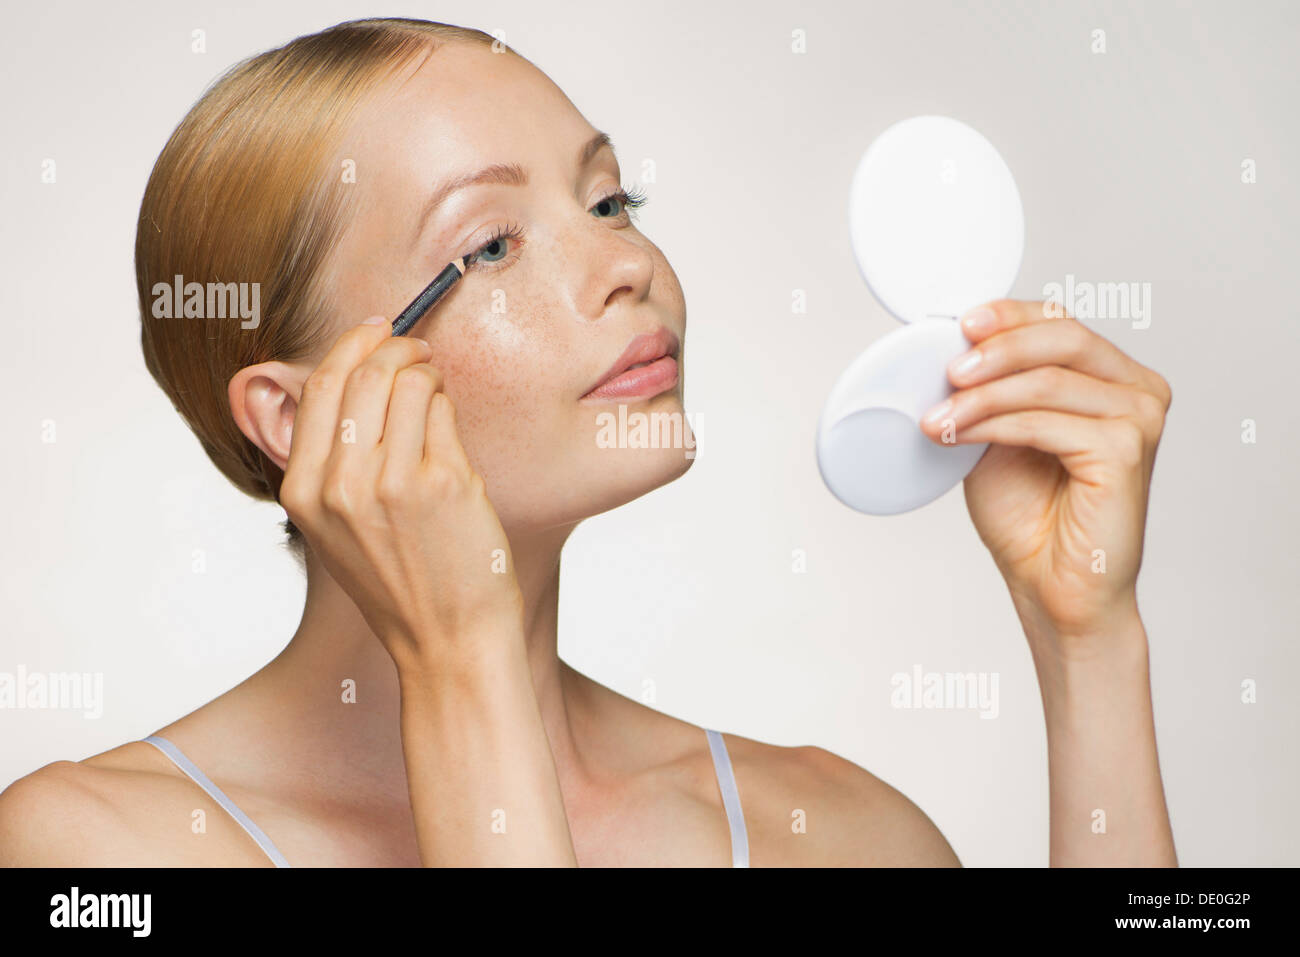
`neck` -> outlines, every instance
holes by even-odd
[[[292,720],[305,737],[295,740],[296,751],[317,762],[317,766],[363,770],[377,786],[397,797],[405,797],[406,785],[400,734],[400,694],[395,665],[352,601],[309,549],[307,556],[307,595],[301,623],[287,647],[257,677],[275,706],[277,720]],[[511,552],[524,601],[524,635],[533,684],[558,771],[563,780],[581,772],[584,763],[573,730],[588,723],[575,719],[589,702],[590,682],[558,659],[557,647],[558,594],[561,550],[574,525],[510,536]],[[348,688],[355,689],[355,703],[348,703]]]

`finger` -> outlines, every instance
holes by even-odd
[[[1095,345],[1110,356],[1117,369],[1122,369],[1123,373],[1114,377],[1110,377],[1112,381],[1129,383],[1156,400],[1162,417],[1172,403],[1172,391],[1167,381],[1156,371],[1138,362],[1106,338],[1078,322],[1063,305],[1054,301],[1028,302],[1002,300],[995,303],[994,317],[1003,317],[1008,329],[1014,323],[1026,324],[1051,320],[1066,320],[1077,323]],[[1144,401],[1143,406],[1152,405]]]
[[[442,375],[438,369],[426,362],[408,366],[400,370],[395,378],[381,445],[383,451],[384,469],[395,475],[409,477],[420,465],[424,456],[429,408],[433,394],[442,388]]]
[[[1065,320],[1078,323],[1063,305],[1054,301],[1024,301],[1004,299],[986,303],[967,312],[960,320],[963,332],[967,339],[977,344],[993,336],[1011,329],[1036,323]],[[1159,400],[1167,412],[1173,396],[1168,383],[1155,371],[1138,363],[1103,337],[1079,323],[1081,329],[1095,337],[1102,348],[1111,353],[1114,368],[1123,371],[1114,376],[1102,376],[1111,380],[1130,382]]]
[[[991,416],[1036,408],[1095,417],[1137,416],[1142,412],[1138,402],[1139,392],[1131,388],[1104,381],[1060,366],[1048,365],[998,378],[982,384],[957,391],[927,412],[921,423],[923,430],[934,439],[950,428],[965,429]]]
[[[1034,367],[1051,364],[1067,367],[1097,378],[1150,391],[1149,372],[1108,341],[1073,319],[1043,319],[1015,325],[983,338],[979,345],[953,360],[948,369],[950,381],[960,389],[1000,376]]]
[[[335,443],[340,406],[347,374],[366,355],[391,334],[391,327],[386,327],[381,315],[380,322],[362,324],[344,332],[305,381],[295,415],[285,479],[288,484],[291,472],[309,475],[319,474]]]
[[[456,417],[454,405],[444,391],[436,391],[431,398],[427,419],[423,463],[427,467],[446,466],[458,475],[467,476],[472,470],[460,441],[456,425]]]
[[[1104,419],[1038,409],[996,415],[956,432],[955,444],[990,442],[1003,445],[1029,447],[1057,456],[1071,475],[1081,475],[1088,466],[1110,463],[1128,468],[1140,466],[1145,456],[1145,444],[1138,426],[1126,418]]]
[[[977,343],[990,336],[1019,326],[1043,321],[1072,318],[1064,307],[1053,301],[1026,301],[1003,299],[985,303],[970,310],[961,317],[960,324],[964,335],[973,343]]]
[[[373,451],[381,442],[395,378],[401,369],[417,363],[427,362],[432,353],[431,347],[423,339],[390,336],[354,367],[347,377],[339,413],[339,424],[344,433],[343,441],[336,444],[334,454],[342,462],[355,455]]]

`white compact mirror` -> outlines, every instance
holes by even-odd
[[[1020,197],[1009,168],[991,144],[972,128],[944,116],[919,116],[894,124],[873,141],[857,166],[850,192],[850,236],[855,257],[871,292],[889,312],[906,325],[874,343],[845,370],[827,398],[818,427],[816,456],[824,482],[841,502],[863,513],[882,515],[903,513],[931,502],[960,482],[981,458],[988,444],[939,446],[922,434],[918,424],[923,413],[954,391],[945,375],[948,363],[970,347],[956,320],[970,308],[1009,293],[1023,256],[1024,220]]]

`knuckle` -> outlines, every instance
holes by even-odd
[[[290,470],[284,474],[281,483],[279,496],[282,504],[286,502],[299,503],[303,501],[302,488],[298,474],[296,470]]]
[[[1115,454],[1120,463],[1128,467],[1135,467],[1142,462],[1146,440],[1140,427],[1132,420],[1117,420],[1117,425],[1114,431],[1114,444]]]
[[[459,484],[459,479],[453,470],[443,463],[435,463],[427,470],[426,483],[431,493],[438,497],[449,497],[456,492]]]
[[[381,472],[376,483],[376,500],[386,508],[391,508],[405,501],[406,497],[404,493],[407,484],[404,476],[390,467],[386,467]]]
[[[1155,382],[1157,389],[1157,396],[1161,402],[1166,412],[1172,404],[1172,388],[1165,378],[1157,373],[1155,375]]]
[[[1143,421],[1152,423],[1159,428],[1163,423],[1167,406],[1163,398],[1146,392],[1140,392],[1138,396],[1139,414]]]
[[[299,517],[305,514],[308,503],[307,497],[301,489],[296,481],[290,482],[286,477],[280,488],[279,503],[289,516],[298,525]]]
[[[414,362],[427,353],[427,346],[419,338],[407,336],[392,336],[382,342],[375,352],[375,356],[386,356],[389,361],[408,363]]]
[[[364,362],[353,369],[348,378],[348,387],[366,391],[378,388],[385,378],[383,371],[376,364],[369,362]]]
[[[1031,410],[1021,415],[1012,417],[1011,423],[1020,441],[1031,444],[1051,424],[1046,412],[1042,410]]]
[[[332,391],[335,386],[336,381],[330,373],[318,370],[311,373],[304,382],[303,389],[303,396],[319,396]]]
[[[1068,356],[1073,362],[1085,358],[1091,348],[1092,342],[1091,334],[1086,327],[1074,320],[1063,320],[1062,333],[1065,337],[1065,343]]]
[[[1035,400],[1045,402],[1054,398],[1067,390],[1068,380],[1068,375],[1065,369],[1057,365],[1049,365],[1041,368],[1036,379]]]
[[[322,508],[328,512],[338,515],[347,514],[352,498],[350,486],[345,477],[337,472],[327,477],[322,484],[320,496]]]
[[[394,391],[409,391],[418,394],[429,391],[434,383],[430,376],[419,365],[404,368],[397,373],[394,383]]]

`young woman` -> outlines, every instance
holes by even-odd
[[[678,478],[692,462],[681,447],[610,448],[596,440],[602,411],[681,412],[686,304],[671,266],[629,216],[640,199],[623,191],[613,147],[538,68],[483,33],[423,21],[377,20],[346,23],[239,63],[194,106],[161,153],[142,200],[136,254],[146,364],[220,469],[244,491],[282,503],[309,582],[301,624],[281,654],[243,683],[151,736],[78,762],[57,761],[14,783],[0,798],[0,861],[20,865],[957,865],[939,829],[910,800],[866,771],[818,747],[777,747],[692,726],[627,699],[576,672],[556,656],[560,550],[576,524]],[[953,363],[953,403],[922,429],[935,442],[950,419],[960,441],[994,443],[964,485],[972,519],[1008,584],[1040,677],[1050,748],[1052,864],[1176,864],[1156,755],[1144,631],[1135,600],[1149,479],[1171,392],[1164,380],[1070,318],[1049,318],[1041,305],[1001,300],[967,318],[972,363]],[[155,285],[183,281],[258,283],[261,313],[256,322],[219,316],[163,318]],[[405,337],[392,337],[389,322],[449,261],[475,254],[461,283]],[[1093,809],[1107,810],[1106,839],[1092,833]],[[1107,574],[1090,571],[1097,547],[1107,551]],[[794,808],[816,826],[791,828]]]

